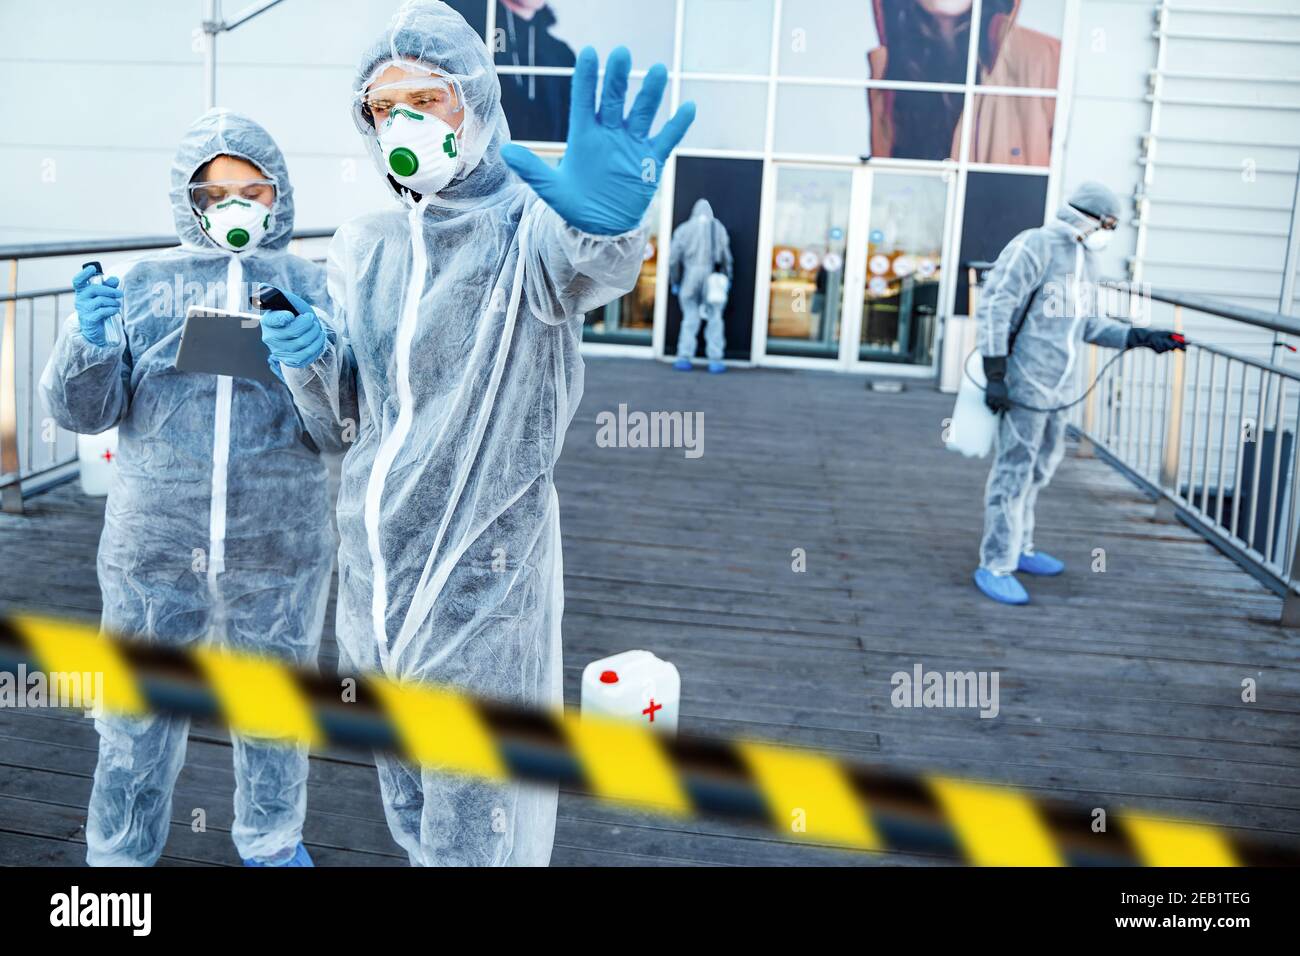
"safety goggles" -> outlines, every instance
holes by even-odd
[[[361,132],[372,133],[381,128],[395,109],[404,105],[425,114],[445,116],[454,108],[456,113],[463,111],[463,103],[458,84],[453,80],[438,77],[424,76],[376,87],[354,95],[353,102],[354,121]]]
[[[1099,222],[1102,229],[1112,231],[1117,228],[1119,221],[1116,216],[1107,214],[1099,214],[1079,206],[1071,206],[1077,211]]]
[[[275,184],[271,180],[257,180],[215,181],[190,184],[189,193],[191,205],[200,212],[233,198],[249,202],[257,202],[270,206],[275,197]]]

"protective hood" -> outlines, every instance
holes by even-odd
[[[1067,204],[1063,204],[1056,212],[1056,221],[1068,227],[1071,234],[1076,234],[1090,231],[1095,228],[1096,224]]]
[[[714,218],[711,206],[707,199],[701,198],[694,205],[691,218],[694,219],[702,216],[706,216],[711,219]]]
[[[1118,197],[1107,187],[1095,181],[1089,181],[1081,184],[1072,191],[1062,206],[1056,211],[1056,219],[1071,227],[1075,232],[1093,231],[1097,226],[1096,222],[1077,210],[1084,209],[1103,215],[1119,216],[1121,210]]]
[[[214,108],[198,118],[182,138],[172,163],[170,196],[177,233],[185,246],[224,252],[202,229],[192,209],[189,196],[191,180],[199,168],[218,155],[229,155],[241,158],[256,165],[276,187],[271,227],[254,252],[283,250],[290,241],[294,220],[293,193],[283,155],[268,132],[248,117],[223,108]]]
[[[411,61],[412,70],[429,69],[454,82],[466,110],[460,144],[460,166],[451,184],[438,193],[438,203],[450,205],[492,194],[511,181],[509,170],[499,156],[500,146],[509,141],[509,129],[500,104],[501,94],[496,71],[482,39],[455,10],[440,0],[409,0],[398,10],[386,31],[368,47],[359,64],[354,85],[354,96],[362,95],[377,73],[393,62]],[[399,199],[406,192],[390,178],[376,136],[366,133],[367,146],[382,176]]]

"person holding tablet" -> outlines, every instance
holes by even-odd
[[[315,302],[325,297],[323,269],[286,251],[293,228],[294,202],[284,158],[268,133],[250,118],[215,109],[201,116],[185,134],[171,167],[171,203],[181,248],[144,254],[98,285],[91,267],[75,276],[76,314],[69,317],[41,379],[42,398],[52,419],[69,430],[92,435],[119,426],[118,456],[97,559],[105,631],[173,646],[208,641],[305,665],[315,664],[330,583],[334,547],[325,464],[307,441],[290,395],[283,384],[176,370],[174,364],[186,310],[191,304],[247,312],[249,287],[259,283],[292,288]],[[89,865],[151,865],[159,858],[169,833],[173,787],[185,756],[189,721],[156,714],[140,720],[105,714],[95,722],[101,741],[86,829]],[[306,803],[307,755],[304,748],[234,737],[234,844],[247,865],[312,865],[301,838]]]

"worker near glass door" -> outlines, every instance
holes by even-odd
[[[683,371],[691,371],[697,347],[697,338],[701,323],[705,323],[705,341],[709,372],[715,374],[724,372],[725,335],[723,318],[734,272],[732,255],[727,230],[714,216],[709,202],[701,197],[695,205],[690,219],[678,226],[672,235],[669,269],[672,292],[679,297],[682,316],[674,367]]]

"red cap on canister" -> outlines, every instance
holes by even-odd
[[[600,680],[602,683],[609,684],[617,683],[619,678],[616,672],[612,670],[604,670],[600,676]]]

